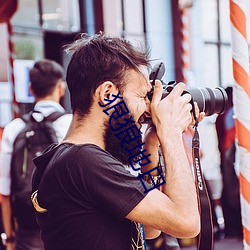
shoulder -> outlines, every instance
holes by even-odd
[[[94,162],[106,161],[106,160],[111,158],[111,160],[115,159],[106,151],[102,149],[98,146],[93,144],[82,144],[80,145],[74,145],[78,148],[77,152],[79,159],[83,158],[85,159],[89,159]]]
[[[53,126],[65,126],[63,127],[67,126],[68,127],[71,122],[72,118],[72,114],[65,114],[61,116],[53,122]]]
[[[14,140],[19,133],[25,128],[25,123],[21,118],[17,118],[15,119],[9,123],[4,127],[3,135],[3,139],[7,137],[8,138],[12,138],[13,140],[14,142]]]
[[[6,125],[4,129],[10,129],[14,127],[21,127],[25,126],[25,124],[23,120],[24,119],[18,118],[17,118],[13,120]]]
[[[64,121],[70,122],[73,116],[71,115],[73,114],[64,113],[66,114],[64,114],[58,118],[55,122],[66,122]]]
[[[125,176],[134,177],[130,172],[129,170],[125,168],[125,166],[108,152],[93,144],[85,144],[83,145],[79,145],[79,150],[74,152],[76,152],[74,159],[77,167],[78,168],[84,172],[89,172],[87,173],[94,176],[98,175],[102,175],[105,179],[108,176],[121,176],[119,177]]]
[[[4,156],[2,155],[9,155],[11,154],[13,150],[13,146],[16,139],[20,132],[25,128],[25,124],[23,120],[19,118],[18,118],[8,123],[4,128],[1,143],[1,154],[2,160]],[[3,161],[2,164],[3,166]]]
[[[55,121],[53,123],[53,125],[52,125],[55,130],[59,141],[61,141],[64,137],[66,134],[71,122],[72,118],[72,114],[64,114]]]

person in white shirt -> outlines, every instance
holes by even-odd
[[[2,215],[4,230],[7,238],[6,245],[6,250],[19,250],[23,249],[28,250],[40,250],[44,249],[43,243],[40,237],[40,231],[34,232],[27,232],[21,229],[21,225],[18,225],[19,229],[13,227],[12,207],[11,206],[11,161],[13,149],[13,144],[18,134],[22,131],[25,126],[25,122],[20,118],[16,118],[5,126],[2,139],[0,158],[0,193],[2,196]],[[45,118],[54,112],[66,112],[59,102],[61,97],[63,97],[65,92],[64,71],[61,65],[52,60],[44,59],[43,60],[37,61],[29,72],[30,78],[30,90],[34,97],[36,102],[34,107],[34,111],[40,111]],[[65,113],[53,122],[52,125],[55,130],[58,140],[61,141],[65,136],[71,121],[72,115]]]

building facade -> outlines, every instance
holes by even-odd
[[[56,60],[66,68],[68,59],[60,50],[63,45],[71,42],[79,32],[86,32],[90,34],[102,31],[108,34],[125,37],[135,43],[139,42],[150,48],[151,52],[152,65],[161,61],[165,62],[166,72],[163,79],[166,83],[173,80],[186,82],[190,87],[207,87],[214,88],[218,86],[225,87],[233,85],[231,42],[229,7],[229,0],[202,0],[198,1],[192,0],[181,1],[173,0],[36,0],[23,0],[18,2],[18,8],[10,21],[13,31],[9,34],[7,23],[0,23],[1,38],[0,59],[1,72],[0,77],[0,88],[8,94],[0,97],[0,126],[4,126],[11,118],[11,105],[13,93],[11,86],[15,86],[15,93],[17,101],[22,107],[33,101],[28,92],[27,85],[28,79],[24,77],[23,73],[36,60],[43,58],[48,58]],[[67,95],[63,105],[70,110]],[[11,52],[14,56],[14,65],[10,65],[10,58]],[[11,83],[11,76],[13,70],[15,77],[15,84]],[[250,2],[246,1],[247,9],[246,13],[250,13]],[[9,39],[14,44],[12,51],[9,46]],[[22,112],[28,110],[23,108]],[[5,97],[10,94],[10,98]]]

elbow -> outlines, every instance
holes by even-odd
[[[182,224],[182,230],[181,235],[178,236],[181,238],[192,238],[197,236],[200,232],[200,216],[198,215],[199,216],[195,215],[197,216],[187,216],[184,220]]]
[[[174,224],[169,227],[169,224],[164,224],[165,227],[164,228],[160,228],[160,230],[177,238],[193,238],[197,236],[200,232],[200,216],[196,214],[194,215],[187,215],[186,213],[186,216],[181,216],[176,219]]]

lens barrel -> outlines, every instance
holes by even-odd
[[[218,87],[214,89],[208,88],[188,88],[187,90],[191,95],[193,99],[193,101],[197,102],[200,112],[205,112],[205,115],[208,116],[215,114],[221,114],[225,112],[227,110],[228,98],[226,91],[222,88]]]

